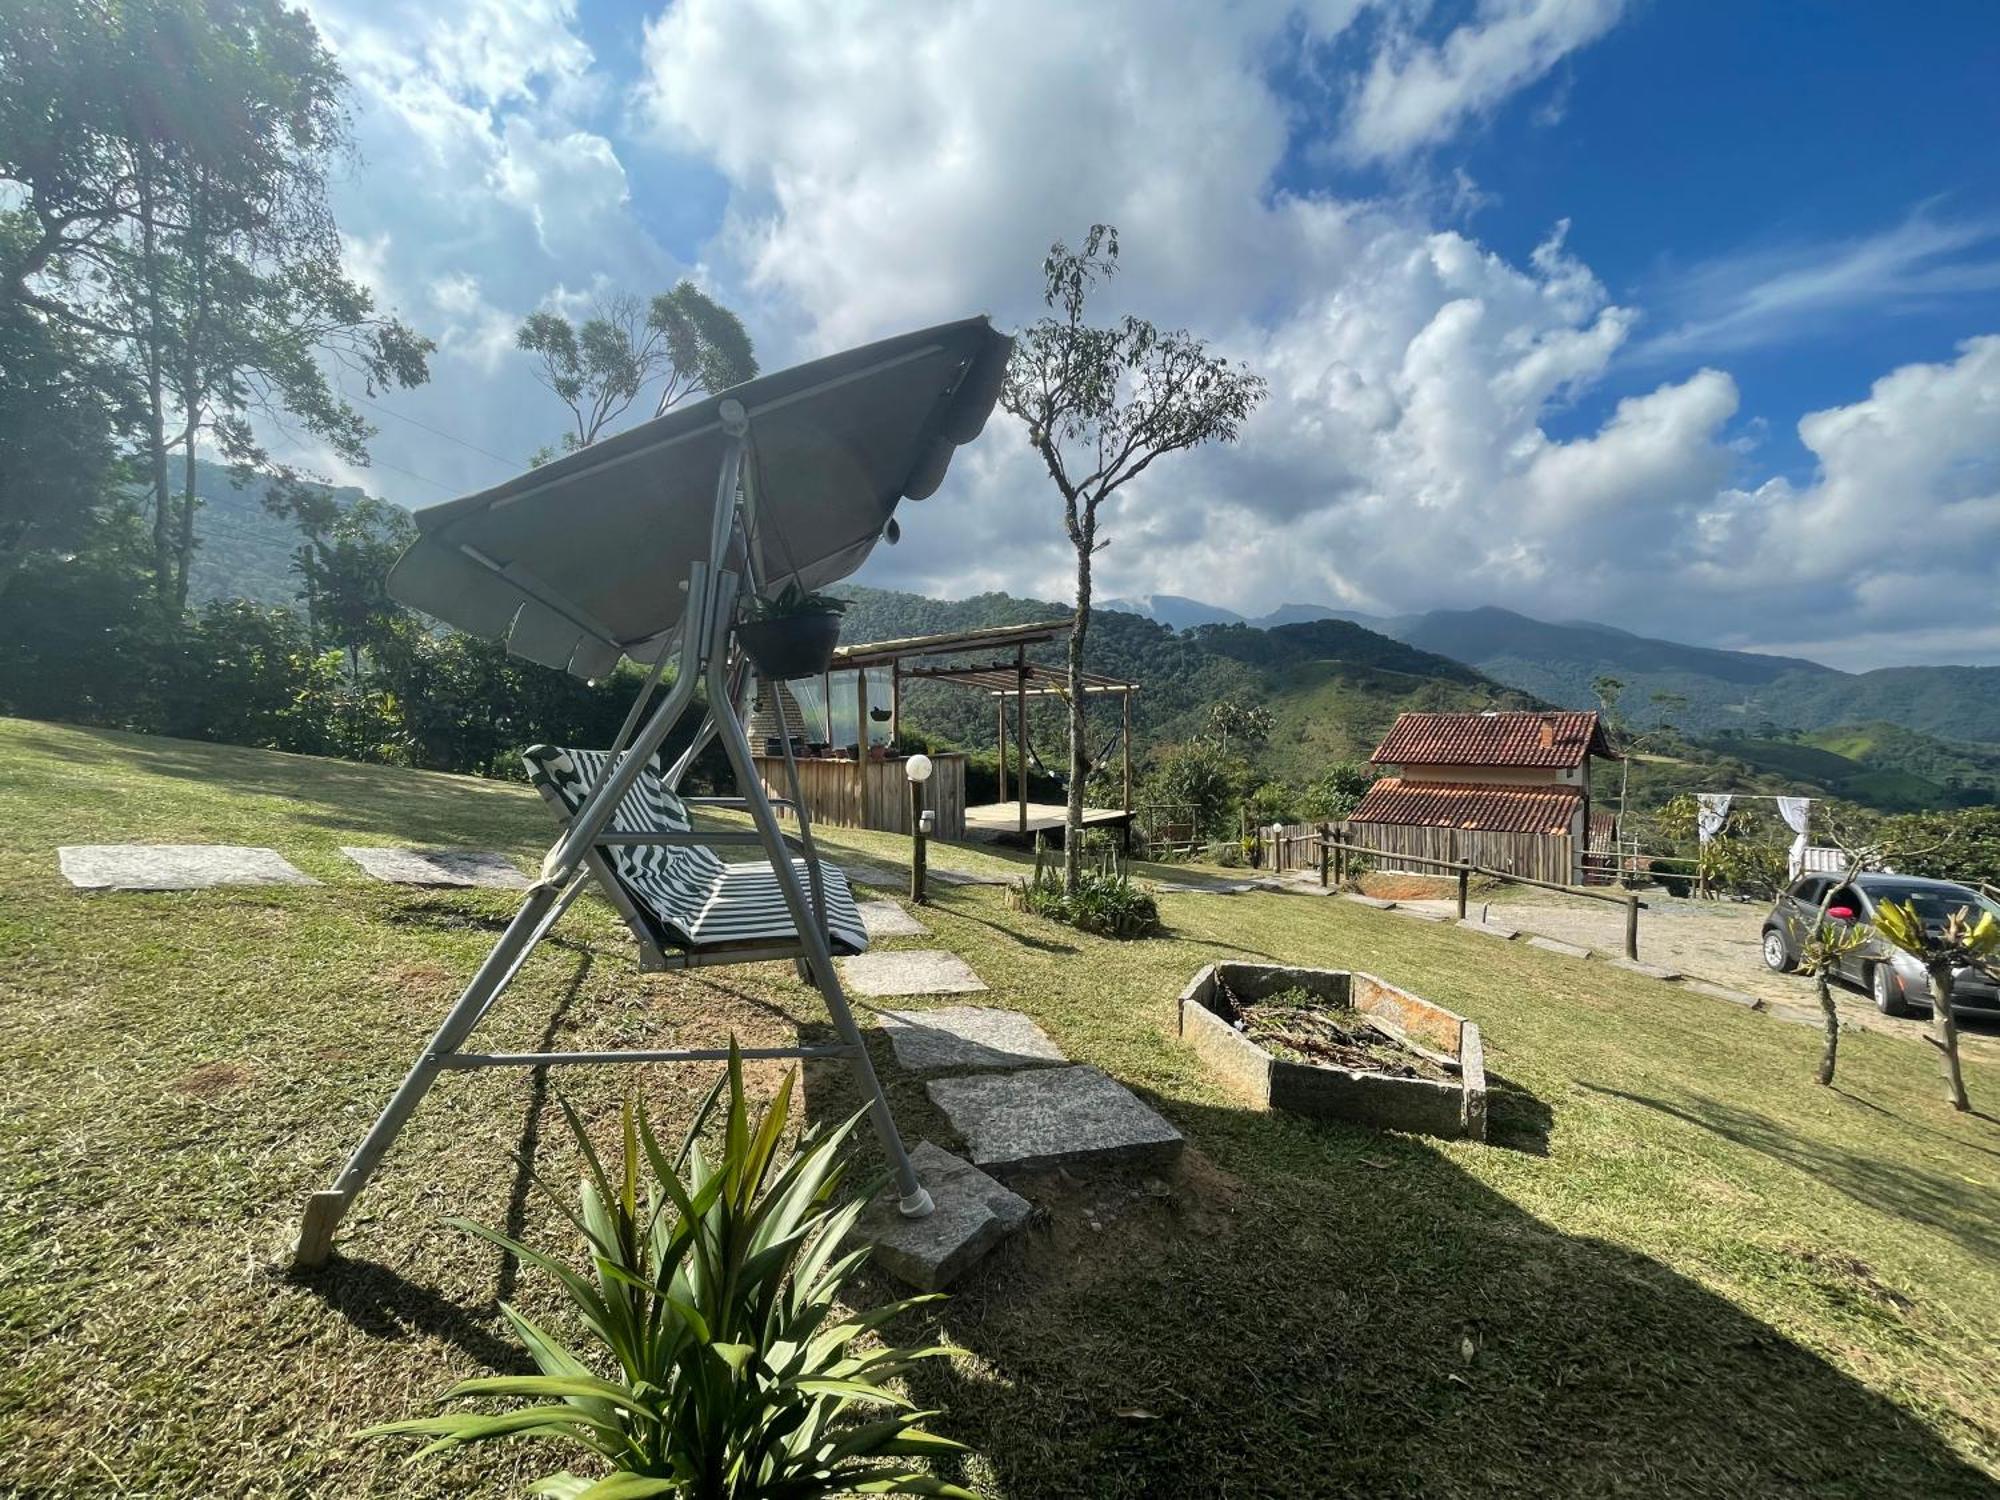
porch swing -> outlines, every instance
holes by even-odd
[[[788,840],[756,768],[743,726],[752,678],[736,635],[738,597],[785,580],[816,591],[852,574],[866,560],[902,499],[924,500],[940,486],[956,448],[977,438],[997,399],[1012,342],[979,317],[880,342],[757,379],[658,418],[492,489],[418,512],[419,537],[389,575],[390,595],[472,634],[503,640],[514,654],[594,680],[628,657],[651,668],[613,745],[604,750],[534,746],[525,753],[532,777],[563,826],[515,915],[330,1187],[309,1198],[293,1262],[303,1268],[325,1263],[338,1225],[441,1072],[492,1067],[722,1060],[722,1049],[485,1053],[464,1050],[474,1031],[586,885],[595,882],[635,933],[643,969],[791,959],[822,994],[838,1040],[825,1046],[745,1049],[744,1057],[845,1059],[894,1173],[902,1213],[917,1218],[931,1211],[832,964],[835,953],[860,951],[867,943],[844,873],[819,858],[787,733],[784,756],[797,832]],[[719,741],[739,785],[737,798],[681,798],[680,781],[709,742]],[[708,709],[693,740],[669,767],[658,754],[703,687]],[[721,803],[749,813],[752,831],[695,830],[690,809]],[[756,847],[762,861],[726,864],[718,849]],[[670,660],[678,671],[654,707]]]

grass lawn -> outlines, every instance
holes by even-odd
[[[2000,1492],[2000,1066],[1970,1062],[1974,1117],[1948,1110],[1926,1048],[1866,1033],[1844,1041],[1838,1090],[1812,1085],[1817,1035],[1622,972],[1307,895],[1162,896],[1170,936],[1120,946],[1011,912],[999,888],[940,888],[918,945],[948,946],[1067,1049],[1141,1091],[1186,1134],[1190,1150],[1171,1182],[1041,1179],[1039,1223],[927,1314],[963,1354],[912,1393],[979,1454],[959,1476],[993,1496],[1495,1495],[1958,1496]],[[554,1465],[518,1450],[411,1469],[405,1449],[355,1442],[355,1428],[418,1411],[455,1378],[519,1363],[495,1304],[551,1312],[546,1280],[441,1223],[462,1213],[566,1250],[556,1215],[528,1195],[515,1153],[570,1176],[552,1086],[601,1123],[635,1083],[662,1115],[684,1116],[711,1076],[691,1067],[447,1075],[343,1226],[339,1259],[310,1278],[282,1270],[299,1208],[352,1147],[512,907],[503,894],[413,891],[369,882],[337,853],[339,843],[436,843],[541,853],[550,825],[527,788],[4,720],[0,724],[0,1494],[150,1496],[507,1494]],[[1448,1144],[1247,1112],[1214,1085],[1174,1037],[1172,998],[1203,962],[1258,956],[1371,970],[1479,1020],[1498,1077],[1494,1145]],[[778,1043],[825,1030],[818,998],[783,965],[641,978],[622,928],[593,900],[535,957],[480,1036],[500,1049]],[[57,876],[57,844],[119,841],[267,843],[326,885],[163,894],[77,893]],[[879,1057],[907,1135],[957,1143],[883,1047]],[[823,1117],[851,1106],[843,1077],[809,1071],[803,1112]],[[883,860],[898,840],[837,833],[828,842]]]

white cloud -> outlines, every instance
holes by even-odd
[[[1118,223],[1127,253],[1101,307],[1190,325],[1271,379],[1271,396],[1236,445],[1163,463],[1114,504],[1097,584],[1103,594],[1183,593],[1254,611],[1288,598],[1390,610],[1499,602],[1557,618],[1596,614],[1636,628],[1714,636],[1731,620],[1745,641],[1775,636],[1805,600],[1851,607],[1857,634],[1901,629],[1870,590],[1867,548],[1798,546],[1789,533],[1881,492],[1922,455],[1922,435],[1870,466],[1852,415],[1822,414],[1801,427],[1826,476],[1796,493],[1779,480],[1741,487],[1757,425],[1737,425],[1739,390],[1725,371],[1683,366],[1579,433],[1563,414],[1628,352],[1639,322],[1565,246],[1563,224],[1522,265],[1423,220],[1421,203],[1358,203],[1275,192],[1271,183],[1299,125],[1262,71],[1297,19],[1281,5],[1069,7],[964,3],[925,10],[680,0],[648,29],[640,112],[665,144],[713,163],[732,186],[717,262],[757,296],[764,323],[811,351],[983,309],[1012,324],[1039,313],[1035,268],[1047,243],[1101,219]],[[1616,5],[1492,4],[1434,48],[1416,44],[1399,18],[1344,123],[1350,141],[1379,156],[1405,155],[1458,129],[1611,25]],[[908,516],[903,547],[877,554],[870,580],[955,594],[996,586],[1063,598],[1072,567],[1047,486],[1015,426],[999,417],[938,498]],[[1950,528],[1991,574],[1990,506],[1964,497],[1909,505]],[[1861,407],[1893,406],[1911,421],[1950,381],[1891,375]],[[1985,438],[1971,438],[1943,468],[1959,474]]]
[[[1800,242],[1749,250],[1674,273],[1660,288],[1660,331],[1636,353],[1658,361],[1738,350],[1781,342],[1805,328],[1859,313],[1878,316],[1936,306],[1944,298],[2000,287],[2000,220],[1941,220],[1921,210],[1885,231],[1827,242]]]
[[[1879,634],[1885,641],[1931,635],[1941,610],[1972,615],[1959,635],[1971,652],[1979,631],[1991,640],[1990,608],[2000,570],[2000,335],[1965,340],[1953,361],[1906,365],[1877,380],[1862,401],[1807,414],[1798,424],[1800,440],[1816,459],[1816,472],[1803,486],[1776,477],[1753,489],[1725,491],[1704,518],[1699,578],[1717,597],[1757,596],[1775,631],[1800,618],[1824,621],[1829,653],[1856,655],[1855,642]]]
[[[1442,141],[1550,71],[1563,57],[1602,36],[1619,19],[1624,0],[1484,0],[1473,19],[1453,30],[1439,45],[1420,41],[1411,20],[1427,15],[1428,6],[1413,7],[1413,19],[1393,18],[1367,76],[1347,108],[1343,144],[1346,154],[1363,161],[1397,161]]]

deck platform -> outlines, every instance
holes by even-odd
[[[966,807],[964,814],[965,837],[968,841],[987,842],[1020,838],[1020,806],[1016,801]],[[1059,833],[1065,826],[1067,810],[1062,804],[1028,802],[1027,807],[1026,831],[1029,839],[1038,833]],[[1114,809],[1086,808],[1083,815],[1085,827],[1120,827],[1128,824],[1134,815],[1130,812]]]

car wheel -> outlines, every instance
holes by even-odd
[[[1762,941],[1762,953],[1764,961],[1771,970],[1781,973],[1791,972],[1796,966],[1782,931],[1774,927],[1765,930]]]
[[[1889,964],[1876,964],[1871,966],[1869,979],[1872,996],[1879,1011],[1888,1016],[1907,1016],[1910,1010],[1905,1002],[1901,984]]]

